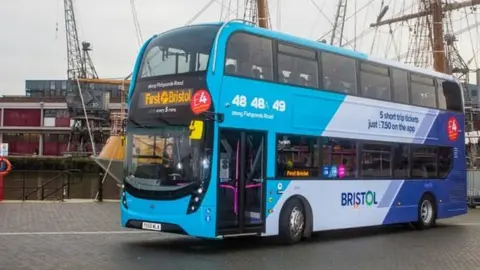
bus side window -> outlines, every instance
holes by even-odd
[[[404,103],[408,103],[409,102],[408,81],[408,77],[407,72],[402,70],[396,69],[392,69],[393,89],[393,101],[398,102]]]
[[[391,146],[386,144],[362,144],[361,153],[361,176],[367,178],[375,178],[390,177],[392,176],[391,163]]]
[[[355,60],[348,57],[338,55],[330,53],[322,52],[322,58],[321,56],[322,66],[322,71],[324,78],[324,83],[323,87],[324,89],[347,94],[357,94],[356,71],[356,64]]]
[[[437,108],[436,99],[436,92],[434,83],[433,78],[415,75],[411,74],[411,99],[412,97],[411,103],[412,105],[429,107],[432,108]]]
[[[320,173],[319,147],[318,142],[319,142],[318,138],[306,136],[297,136],[277,135],[277,151],[276,155],[277,163],[277,177],[305,178],[318,177]]]
[[[463,111],[462,104],[462,95],[461,91],[462,91],[457,83],[450,81],[442,80],[438,80],[438,95],[439,109],[449,110],[461,112]]]
[[[317,88],[318,86],[318,68],[315,51],[282,44],[278,44],[278,69],[279,79],[281,83],[285,83],[302,86]],[[282,75],[286,73],[289,73],[288,81],[285,81]]]
[[[227,59],[236,59],[236,69],[235,73],[231,73],[233,70],[225,68],[225,74],[234,75],[265,80],[273,80],[273,63],[272,40],[265,38],[245,33],[239,32],[231,36],[227,45],[226,56]],[[226,66],[230,64],[227,60]]]
[[[411,146],[412,158],[412,165],[411,178],[437,178],[437,153],[438,149],[437,147],[427,146],[419,145],[421,146]]]
[[[390,91],[390,81],[389,72],[388,68],[381,67],[376,65],[361,63],[360,68],[360,79],[362,92],[362,96],[372,98],[387,100],[391,100]]]

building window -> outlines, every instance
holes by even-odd
[[[389,72],[388,68],[378,66],[364,63],[360,63],[360,76],[362,96],[364,97],[385,100],[391,100],[390,89],[390,83]]]
[[[227,60],[225,64],[225,74],[230,75],[246,77],[264,80],[273,80],[273,63],[272,40],[257,36],[244,33],[235,33],[230,38],[228,43],[226,52],[227,54]]]
[[[313,88],[318,88],[318,68],[315,51],[293,47],[287,45],[279,44],[278,49],[278,74],[280,82],[290,84]]]
[[[277,137],[277,174],[279,177],[296,178],[301,178],[318,177],[320,172],[320,167],[318,139],[313,137],[301,136],[279,135]]]
[[[362,144],[361,167],[361,176],[368,178],[389,178],[392,176],[391,163],[391,146],[386,144]]]

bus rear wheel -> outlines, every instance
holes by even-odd
[[[418,210],[418,221],[414,224],[415,228],[419,230],[423,230],[428,229],[435,226],[436,223],[437,209],[435,201],[432,195],[428,194],[425,194],[422,198],[419,203]]]
[[[304,207],[301,201],[296,198],[292,198],[287,201],[283,207],[280,216],[279,231],[279,235],[282,242],[289,245],[294,244],[298,242],[303,238],[306,222],[305,212]]]

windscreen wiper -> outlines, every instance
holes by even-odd
[[[128,122],[129,121],[134,124],[138,127],[145,128],[154,128],[153,126],[142,124],[131,118],[128,118]],[[169,125],[173,125],[170,122],[160,117],[158,117],[155,119],[159,120],[165,124]]]
[[[164,123],[164,124],[171,125],[173,125],[171,123],[160,116],[157,116],[156,119],[157,119]]]
[[[129,121],[134,124],[138,127],[145,128],[152,128],[152,126],[150,126],[138,123],[137,121],[131,118],[128,118],[128,122]]]
[[[217,113],[208,111],[206,112],[201,113],[206,119],[214,121],[223,122],[224,118],[224,117],[223,113]]]

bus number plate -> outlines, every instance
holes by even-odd
[[[156,223],[152,223],[144,222],[142,224],[142,229],[147,230],[161,231],[161,224]]]

